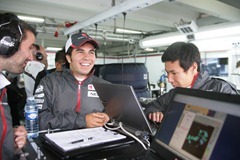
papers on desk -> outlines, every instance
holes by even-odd
[[[59,132],[56,133],[46,134],[47,139],[54,143],[59,147],[65,151],[73,150],[74,149],[86,147],[108,142],[124,139],[126,138],[126,136],[114,131],[104,129],[103,127],[99,127],[95,128],[91,128],[75,130]]]

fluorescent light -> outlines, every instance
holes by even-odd
[[[48,47],[44,50],[49,51],[57,51],[62,50],[62,48],[52,47]]]
[[[124,37],[112,37],[106,36],[106,37],[98,35],[96,36],[92,35],[92,37],[90,34],[91,37],[97,40],[101,39],[99,40],[113,41],[127,41],[128,43],[129,39],[130,38],[124,38],[126,37],[122,38]]]
[[[200,33],[195,33],[195,38],[198,40],[203,39],[214,38],[223,37],[230,36],[234,36],[238,34],[240,34],[240,23],[239,26],[235,26],[231,27],[218,29],[206,31],[198,32]]]
[[[124,41],[128,42],[129,40],[129,38],[125,38],[115,37],[106,37],[106,40],[117,41]]]
[[[200,52],[209,51],[224,50],[228,50],[232,48],[232,43],[233,39],[231,38],[218,38],[214,39],[209,39],[193,41],[192,43],[193,43],[198,47]]]
[[[139,41],[139,44],[141,48],[154,47],[164,46],[172,44],[174,42],[181,41],[185,41],[187,40],[186,36],[179,33],[175,34],[175,35],[171,33],[170,34],[153,36],[145,38]]]
[[[240,23],[238,22],[239,23],[234,23],[224,24],[214,25],[206,27],[199,28],[198,32],[193,35],[195,35],[195,39],[196,41],[200,40],[204,40],[212,38],[216,38],[233,37],[240,36]],[[177,41],[186,41],[188,40],[186,36],[185,35],[181,35],[177,32],[174,32],[174,33],[163,34],[147,37],[139,41],[139,44],[141,48],[153,47],[157,47],[166,46],[171,44]]]
[[[152,48],[146,48],[143,50],[148,51],[154,51],[154,49]]]
[[[133,30],[130,30],[118,28],[114,31],[117,33],[126,34],[142,34],[142,32]]]
[[[27,21],[39,23],[43,23],[44,21],[44,19],[42,18],[32,17],[26,16],[18,15],[18,18],[22,20]]]

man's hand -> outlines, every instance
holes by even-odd
[[[14,128],[14,135],[15,139],[14,137],[15,144],[15,148],[17,149],[21,149],[26,143],[27,136],[27,132],[24,126],[19,126],[16,128]]]
[[[102,113],[99,112],[95,113],[91,113],[87,115],[86,116],[86,126],[87,128],[94,127],[98,127],[102,126],[108,122],[109,121],[109,117],[106,113]]]
[[[162,121],[163,117],[164,116],[162,112],[152,112],[154,113],[150,113],[148,116],[148,118],[154,122],[160,123]]]

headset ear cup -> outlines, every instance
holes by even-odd
[[[41,52],[37,52],[36,55],[36,59],[40,61],[43,59],[43,54]]]
[[[17,52],[19,45],[20,42],[19,41],[14,34],[10,32],[7,30],[2,30],[0,33],[0,55],[5,56],[3,57],[8,57],[12,56],[15,52]]]

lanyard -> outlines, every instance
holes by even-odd
[[[2,159],[2,151],[3,153],[2,148],[4,142],[4,138],[6,134],[7,129],[7,125],[5,116],[4,111],[3,103],[2,100],[3,102],[3,98],[7,90],[5,87],[2,91],[2,92],[0,96],[0,112],[2,119],[2,125],[3,123],[2,128],[3,126],[2,130],[2,134],[0,142],[0,159]]]

